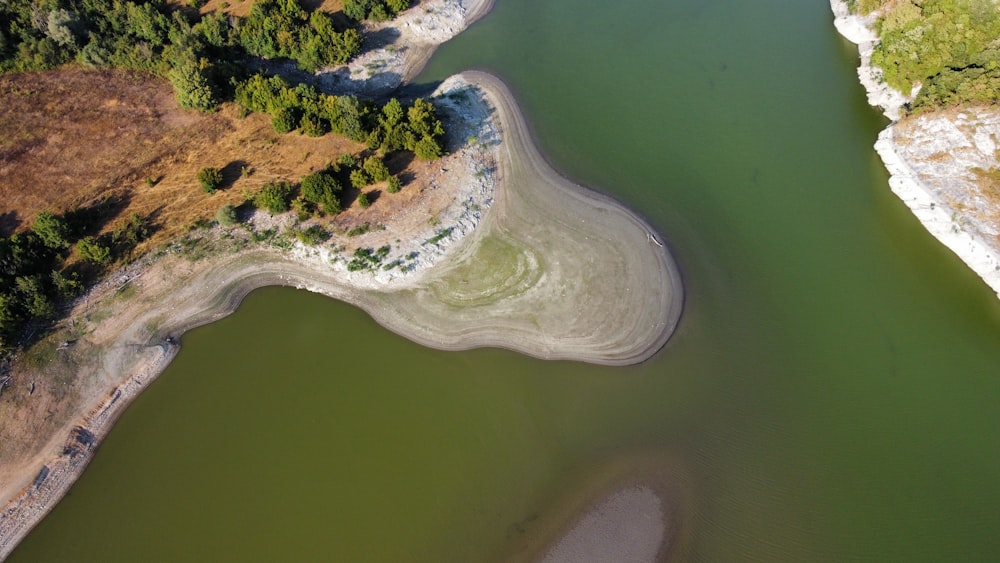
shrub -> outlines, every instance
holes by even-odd
[[[338,214],[341,210],[341,203],[337,194],[342,191],[342,188],[335,178],[327,171],[322,171],[307,176],[302,179],[300,190],[303,199],[308,202],[321,205],[324,212],[331,214]]]
[[[221,171],[219,169],[211,167],[204,167],[197,174],[197,178],[204,191],[210,194],[214,194],[217,189],[221,187],[223,179]]]
[[[272,182],[265,185],[253,198],[253,204],[259,208],[265,209],[272,215],[285,212],[289,210],[289,201],[293,191],[291,184],[287,182]]]
[[[350,180],[353,187],[360,189],[370,184],[371,180],[367,173],[363,170],[357,169],[350,172]]]
[[[238,221],[235,209],[233,205],[228,204],[221,207],[216,214],[216,219],[221,226],[227,227],[236,224]]]
[[[318,225],[313,225],[303,230],[295,230],[294,234],[299,241],[306,245],[314,246],[328,239],[330,235],[325,229]]]
[[[110,260],[111,255],[110,248],[99,243],[92,237],[86,237],[77,242],[76,247],[82,258],[87,261],[96,264],[107,264]]]
[[[362,192],[357,199],[358,205],[363,209],[368,208],[371,204],[367,192]]]
[[[273,114],[272,119],[272,126],[277,133],[282,134],[294,131],[299,121],[294,110],[289,108],[277,108]]]
[[[337,161],[337,164],[343,167],[354,167],[357,165],[357,161],[354,155],[348,153],[340,156]]]
[[[437,141],[428,136],[424,136],[421,140],[416,143],[414,147],[414,154],[419,158],[425,160],[434,160],[440,158],[442,154],[442,150]]]
[[[45,246],[50,249],[61,250],[69,247],[70,244],[68,240],[69,233],[69,229],[65,221],[60,217],[46,211],[38,214],[34,223],[31,228]]]
[[[299,126],[300,132],[311,137],[321,137],[330,131],[329,126],[327,122],[315,114],[307,113],[301,117]]]
[[[388,180],[388,184],[387,189],[388,193],[394,194],[399,192],[401,188],[401,180],[396,176],[391,176]]]
[[[382,159],[377,156],[371,156],[364,161],[363,167],[366,173],[371,177],[374,182],[380,182],[388,179],[390,175],[387,167],[384,163]]]

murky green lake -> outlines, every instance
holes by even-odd
[[[643,365],[624,369],[538,361],[494,349],[449,354],[425,349],[387,332],[351,306],[294,290],[268,289],[253,293],[236,315],[186,335],[180,357],[125,415],[71,494],[16,551],[11,561],[335,560],[340,561],[471,561],[504,559],[589,472],[630,455],[660,455],[673,460],[691,502],[682,522],[690,551],[682,558],[699,561],[992,561],[1000,547],[1000,301],[961,262],[930,237],[893,195],[871,145],[884,121],[868,107],[854,73],[856,51],[835,33],[827,0],[731,2],[720,0],[499,0],[492,14],[440,51],[420,81],[431,82],[466,68],[487,69],[504,78],[519,97],[544,153],[570,178],[613,194],[648,217],[667,236],[684,272],[688,299],[680,331],[657,357]]]

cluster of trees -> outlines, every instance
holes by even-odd
[[[303,70],[314,73],[319,67],[343,64],[361,52],[362,38],[356,28],[338,30],[331,15],[317,11],[308,14],[299,4],[297,0],[256,0],[251,9],[249,16],[239,24],[238,34],[240,44],[251,54],[268,57],[283,57],[295,59]]]
[[[916,111],[966,103],[995,103],[1000,101],[1000,28],[1000,12],[994,2],[983,0],[855,0],[854,8],[863,13],[881,10],[877,25],[881,41],[873,54],[873,63],[883,69],[888,84],[908,94],[916,84],[921,86],[911,109]]]
[[[43,324],[53,318],[57,311],[57,304],[80,294],[84,288],[79,269],[67,265],[66,260],[74,247],[82,260],[100,266],[110,263],[115,258],[127,255],[135,245],[149,234],[145,221],[137,215],[132,216],[118,226],[113,232],[98,238],[83,235],[92,225],[89,210],[78,210],[64,217],[48,212],[40,213],[29,230],[0,238],[0,349],[5,349],[15,344],[18,336],[31,324]]]
[[[74,60],[85,66],[102,68],[111,67],[149,71],[168,78],[174,87],[181,106],[210,111],[229,94],[230,81],[243,73],[234,62],[245,58],[247,54],[269,57],[290,57],[303,69],[312,73],[319,67],[345,63],[361,51],[362,37],[356,28],[338,29],[334,18],[323,12],[307,13],[296,0],[256,0],[247,18],[228,17],[218,12],[202,16],[187,16],[186,12],[168,7],[164,0],[137,1],[125,0],[5,0],[0,3],[0,72],[50,69]]]
[[[369,148],[386,153],[402,150],[410,151],[420,158],[430,160],[438,158],[443,154],[442,140],[445,131],[433,105],[420,97],[407,107],[394,97],[380,107],[373,102],[362,101],[353,96],[334,96],[321,93],[311,86],[300,84],[294,87],[280,77],[257,74],[236,86],[235,99],[246,111],[268,113],[277,132],[284,133],[299,129],[304,135],[321,136],[330,131],[367,144]]]
[[[384,21],[391,19],[401,12],[407,9],[410,4],[410,0],[345,0],[343,7],[344,14],[353,19],[359,21],[365,20]]]
[[[356,201],[360,207],[365,208],[371,203],[364,189],[372,184],[387,181],[387,191],[394,193],[399,191],[401,183],[398,177],[391,175],[387,166],[378,155],[372,154],[361,160],[350,154],[346,154],[323,169],[302,178],[297,187],[289,182],[269,182],[249,198],[250,203],[273,214],[283,213],[293,209],[298,212],[301,221],[318,214],[336,215],[343,210],[342,195],[346,186],[351,186],[361,191]]]

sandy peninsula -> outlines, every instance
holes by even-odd
[[[891,124],[879,134],[875,148],[890,174],[889,186],[930,233],[959,257],[1000,297],[1000,204],[982,180],[981,172],[998,169],[1000,162],[997,157],[997,139],[1000,134],[1000,112],[994,107],[941,110],[908,117],[904,115],[904,106],[913,100],[919,86],[907,95],[892,89],[882,79],[882,71],[871,63],[871,55],[879,39],[874,29],[875,17],[851,14],[845,0],[830,0],[837,30],[847,39],[858,46],[860,55],[859,80],[866,90],[870,104],[881,109]]]
[[[336,238],[320,246],[245,244],[238,231],[206,233],[204,257],[194,261],[175,243],[115,274],[78,301],[55,338],[72,338],[73,344],[55,354],[46,366],[33,368],[66,388],[59,391],[73,406],[65,420],[42,422],[38,409],[25,408],[21,427],[47,429],[39,434],[11,436],[0,463],[0,493],[8,501],[0,515],[0,558],[6,557],[30,529],[59,501],[89,462],[98,444],[131,401],[163,371],[178,351],[183,332],[230,314],[251,290],[268,284],[304,288],[358,305],[388,329],[431,347],[454,350],[485,346],[503,347],[541,358],[619,365],[642,362],[660,350],[677,327],[683,304],[681,277],[663,239],[651,226],[612,199],[566,181],[550,168],[535,147],[510,91],[498,79],[482,73],[463,73],[444,82],[434,94],[449,128],[448,155],[428,182],[413,210],[369,233],[348,239]],[[354,250],[391,246],[382,267],[357,271],[347,267]],[[258,213],[251,221],[251,229],[280,228],[282,219]]]

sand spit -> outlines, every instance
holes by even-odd
[[[409,230],[384,229],[351,240],[355,247],[375,245],[390,237],[400,257],[410,260],[397,268],[350,272],[346,265],[346,249],[335,241],[322,248],[296,246],[289,250],[257,247],[236,252],[222,250],[197,262],[174,252],[139,265],[107,282],[80,302],[71,316],[81,336],[65,356],[64,370],[74,370],[80,407],[36,456],[5,462],[2,492],[10,500],[0,515],[0,558],[5,557],[70,487],[88,463],[95,448],[130,402],[161,372],[177,352],[177,339],[187,330],[230,314],[250,290],[270,284],[305,288],[358,305],[387,328],[429,346],[448,350],[497,345],[542,358],[560,358],[615,365],[642,362],[660,349],[673,332],[680,317],[683,299],[679,272],[657,232],[613,200],[567,182],[550,169],[532,143],[525,124],[507,88],[498,80],[482,73],[466,73],[445,81],[439,90],[449,120],[486,111],[490,118],[453,129],[459,135],[477,133],[465,139],[449,139],[452,154],[443,161],[437,188],[448,205],[436,212],[436,224],[411,220]],[[436,231],[433,242],[422,237]],[[131,297],[120,291],[129,285]]]
[[[318,74],[324,87],[333,91],[359,95],[376,96],[389,93],[415,77],[423,68],[437,47],[452,38],[489,12],[495,0],[422,0],[417,5],[407,10],[391,21],[365,24],[364,35],[367,39],[363,54],[344,66],[325,69]]]
[[[883,83],[881,70],[871,65],[871,54],[878,41],[874,28],[874,16],[851,15],[844,0],[831,0],[836,29],[848,40],[858,45],[861,58],[859,77],[868,94],[869,104],[881,108],[892,123],[880,133],[875,148],[890,174],[889,186],[931,234],[958,256],[1000,296],[1000,211],[983,190],[979,173],[998,168],[996,146],[1000,133],[1000,112],[995,108],[971,108],[964,112],[945,110],[900,119],[904,105],[912,101],[920,85],[907,97]]]

